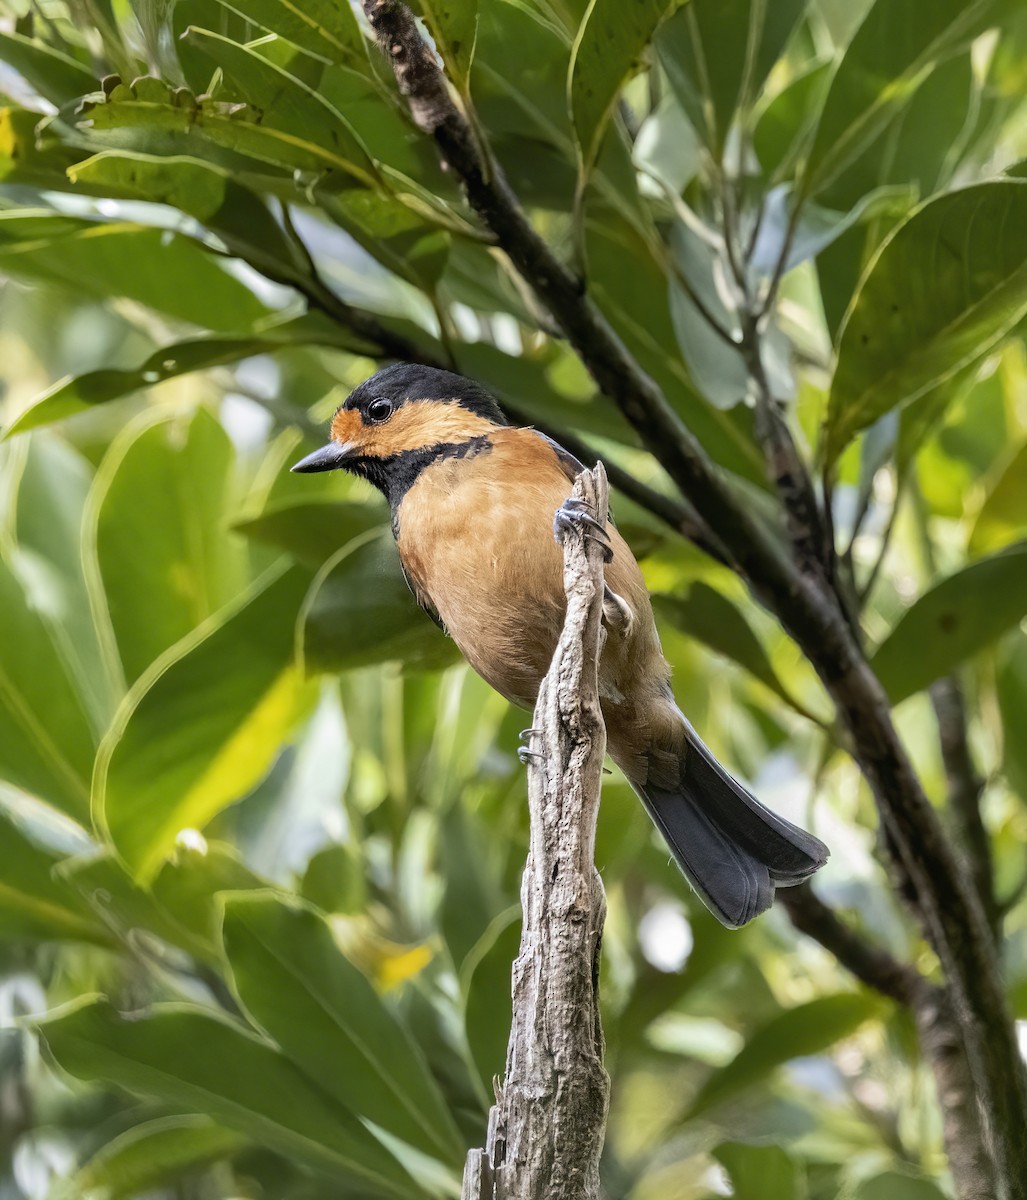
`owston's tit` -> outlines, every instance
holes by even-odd
[[[531,428],[509,427],[492,395],[456,373],[402,363],[381,370],[354,390],[332,419],[330,443],[293,466],[297,472],[345,469],[367,479],[387,496],[403,570],[419,603],[442,625],[477,672],[511,702],[531,709],[555,649],[565,614],[561,552],[553,537],[554,513],[566,503],[581,464],[557,444]],[[646,586],[630,549],[612,526],[608,533],[613,555],[606,569],[607,601],[617,609],[600,661],[599,684],[610,752],[666,839],[679,866],[710,910],[727,926],[739,927],[771,906],[775,887],[798,884],[825,863],[829,853],[823,842],[768,810],[719,765],[675,704]],[[581,515],[564,508],[567,520]]]

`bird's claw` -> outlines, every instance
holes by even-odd
[[[556,512],[554,518],[554,535],[557,542],[562,545],[565,533],[575,525],[586,526],[585,536],[601,544],[605,563],[609,563],[613,557],[613,550],[606,527],[597,520],[590,510],[591,506],[586,501],[573,496],[568,498]]]
[[[536,760],[541,761],[545,759],[545,754],[541,752],[530,749],[529,745],[523,745],[518,748],[517,755],[519,762],[523,765],[529,765],[531,760]],[[529,728],[521,731],[520,736],[522,741],[526,740],[530,742],[531,737],[535,735],[540,735],[543,731],[537,728]]]

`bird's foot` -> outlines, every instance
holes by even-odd
[[[568,498],[556,512],[554,518],[554,535],[557,542],[562,545],[566,531],[575,525],[586,526],[585,536],[597,541],[602,546],[604,561],[609,563],[613,556],[613,550],[606,527],[599,522],[590,510],[591,506],[585,501],[573,496]]]
[[[543,731],[537,728],[529,728],[521,731],[520,736],[521,741],[527,743],[518,748],[517,755],[521,765],[528,765],[531,760],[545,760],[545,753],[530,749],[530,741],[533,736],[541,735]]]

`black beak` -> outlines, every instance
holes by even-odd
[[[331,442],[326,446],[311,453],[292,466],[291,471],[301,473],[310,473],[327,471],[346,467],[348,462],[353,458],[354,443],[341,443]]]

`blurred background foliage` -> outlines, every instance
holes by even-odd
[[[398,346],[409,345],[487,383],[515,418],[581,441],[660,493],[668,483],[494,246],[409,118],[389,70],[345,0],[3,0],[0,39],[0,546],[0,1196],[5,1200],[301,1200],[454,1194],[465,1147],[480,1144],[494,1076],[502,1072],[526,830],[525,782],[514,753],[524,720],[467,670],[405,592],[379,500],[342,474],[291,477],[287,465],[320,443],[333,407]],[[959,667],[1005,924],[1010,1004],[1027,1019],[1027,907],[1023,903],[1027,741],[1027,367],[1022,336],[1027,268],[1027,17],[1021,5],[945,0],[694,0],[686,6],[565,0],[421,1],[419,8],[475,121],[533,217],[711,456],[758,511],[770,504],[742,357],[705,325],[701,310],[732,324],[718,220],[729,178],[752,276],[765,285],[789,245],[764,365],[819,464],[836,464],[835,531],[878,668],[929,794],[941,804],[946,783],[926,684]],[[602,989],[613,1102],[604,1171],[608,1195],[643,1200],[935,1200],[949,1191],[937,1104],[907,1010],[857,985],[779,909],[738,934],[723,931],[695,901],[621,778],[606,781],[596,856],[611,900]],[[817,890],[900,959],[934,967],[876,861],[873,802],[831,725],[831,709],[810,665],[731,573],[672,534],[644,505],[619,495],[613,505],[654,593],[679,702],[718,754],[778,810],[813,827],[834,850]]]

